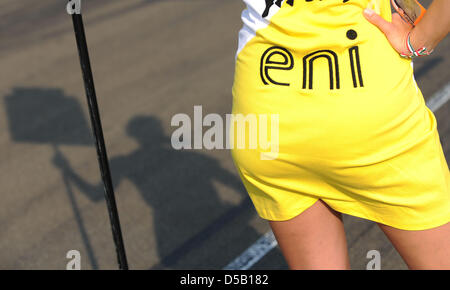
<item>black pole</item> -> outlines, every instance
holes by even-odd
[[[128,266],[122,235],[117,207],[115,199],[111,175],[107,155],[97,101],[91,68],[83,22],[81,14],[73,13],[72,17],[81,66],[87,98],[92,126],[94,133],[96,143],[97,155],[103,182],[104,184],[104,192],[109,214],[114,242],[115,244],[119,267],[122,270],[127,270]]]

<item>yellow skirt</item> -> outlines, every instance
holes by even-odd
[[[240,32],[233,90],[233,116],[242,116],[241,130],[233,125],[231,134],[232,155],[239,173],[259,215],[264,219],[277,221],[292,219],[321,199],[337,211],[406,230],[423,230],[446,224],[450,219],[450,175],[440,142],[434,115],[425,105],[424,99],[414,79],[411,62],[400,57],[380,31],[363,17],[362,10],[370,5],[387,20],[392,20],[389,0],[373,1],[366,0],[276,1],[268,6],[261,1],[246,0],[247,8],[242,15],[244,26]]]

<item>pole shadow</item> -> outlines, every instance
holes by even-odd
[[[139,148],[128,154],[110,158],[110,165],[115,189],[122,180],[126,179],[132,182],[138,190],[146,204],[153,210],[153,224],[158,254],[161,262],[153,268],[173,268],[183,257],[196,248],[201,247],[204,242],[243,211],[251,208],[251,201],[246,197],[241,204],[237,206],[225,203],[220,199],[212,181],[217,181],[231,188],[240,193],[245,194],[242,183],[237,177],[221,167],[217,160],[191,150],[187,151],[175,150],[171,147],[170,138],[164,134],[160,121],[152,116],[137,116],[129,121],[126,130],[127,134],[139,142]],[[92,184],[85,181],[71,169],[70,164],[60,155],[53,161],[76,186],[92,200],[97,201],[101,199],[102,183]],[[206,219],[211,219],[210,223],[199,231],[194,229]],[[216,212],[225,212],[218,217],[210,218]],[[259,235],[255,232],[255,237]],[[178,244],[174,249],[174,244]]]
[[[127,135],[136,140],[140,146],[129,154],[117,156],[109,156],[114,188],[125,178],[134,184],[146,205],[152,209],[153,217],[153,225],[157,250],[160,262],[154,269],[180,267],[180,260],[193,250],[202,246],[210,238],[225,226],[235,222],[238,216],[245,220],[239,220],[239,224],[247,224],[252,216],[242,213],[251,209],[252,205],[239,178],[220,166],[217,160],[193,150],[176,150],[171,147],[170,137],[165,135],[160,121],[152,116],[136,116],[129,121],[126,128]],[[65,95],[61,89],[17,88],[6,99],[11,135],[16,142],[45,143],[51,145],[55,152],[52,162],[61,171],[83,241],[88,252],[90,262],[94,269],[99,268],[72,191],[74,185],[93,202],[103,201],[103,184],[101,180],[93,184],[85,180],[73,169],[68,161],[58,148],[60,144],[71,145],[94,146],[94,142],[79,103],[73,98]],[[215,180],[243,196],[242,202],[238,206],[222,201],[214,185]],[[245,233],[256,240],[260,235],[249,226]],[[126,212],[119,212],[120,216],[128,215]],[[125,247],[128,237],[124,236]]]
[[[59,148],[60,145],[75,145],[92,146],[93,139],[90,135],[88,126],[79,103],[76,99],[70,96],[66,96],[62,90],[53,88],[19,88],[12,89],[12,93],[5,97],[5,102],[8,119],[9,131],[12,139],[17,142],[21,142],[41,144],[47,144],[53,148],[54,152],[54,159],[62,155]],[[62,176],[77,225],[91,265],[93,269],[98,269],[98,264],[85,227],[69,178],[65,171],[62,171]]]

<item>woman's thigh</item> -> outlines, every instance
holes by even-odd
[[[427,230],[413,231],[402,230],[381,224],[379,224],[380,227],[387,236],[404,260],[410,269],[450,269],[450,223],[448,223],[439,227]]]
[[[323,201],[319,200],[312,206],[299,215],[287,221],[270,221],[270,225],[290,269],[350,269],[345,233],[341,215],[326,205]]]

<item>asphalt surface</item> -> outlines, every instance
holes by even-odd
[[[83,1],[83,13],[106,143],[114,181],[117,201],[130,269],[221,269],[269,230],[268,224],[256,215],[235,170],[228,150],[194,150],[174,151],[170,145],[170,137],[174,129],[170,124],[172,116],[180,112],[193,116],[193,105],[203,105],[203,114],[214,113],[224,115],[230,112],[234,57],[237,46],[237,34],[241,26],[240,14],[244,6],[241,0],[166,0],[162,1],[126,0]],[[71,20],[65,9],[65,1],[48,0],[34,1],[0,0],[0,168],[0,269],[65,269],[67,262],[66,253],[70,250],[80,250],[82,269],[117,269],[116,258],[96,155],[90,131],[89,118]],[[404,263],[391,245],[374,223],[353,217],[344,216],[353,269],[365,269],[369,250],[380,250],[383,269],[406,269]],[[448,36],[432,56],[418,60],[415,66],[416,78],[426,99],[450,81],[450,41]],[[448,161],[450,154],[450,102],[436,112],[442,143]],[[277,247],[251,269],[284,269],[288,268]]]

